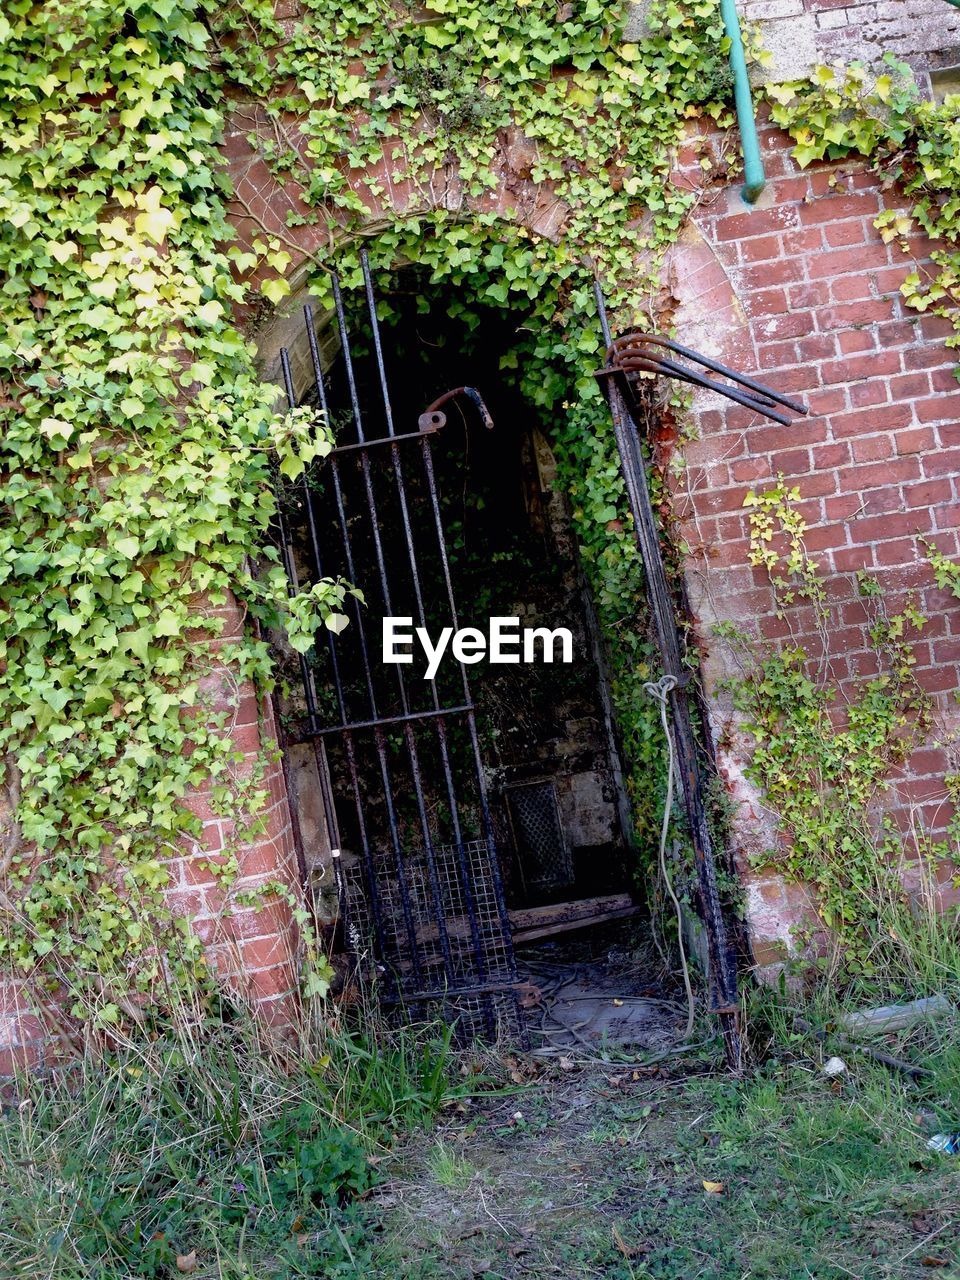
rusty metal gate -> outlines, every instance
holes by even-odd
[[[418,1010],[438,1003],[467,1036],[519,1030],[517,975],[475,716],[464,664],[446,662],[435,680],[420,679],[413,656],[389,670],[373,658],[380,618],[401,617],[435,635],[443,625],[458,628],[449,561],[430,440],[447,422],[442,406],[461,396],[492,426],[480,393],[467,386],[449,392],[421,413],[415,430],[395,426],[369,264],[363,252],[365,365],[376,374],[358,379],[339,279],[333,278],[343,413],[333,416],[312,313],[304,309],[314,384],[306,397],[327,413],[336,430],[336,446],[322,468],[281,500],[280,533],[287,572],[294,587],[303,570],[313,580],[337,575],[364,589],[367,604],[353,601],[351,626],[300,660],[306,711],[298,740],[314,742],[344,921],[354,952],[371,956],[382,978],[382,997]],[[650,374],[705,388],[782,424],[806,407],[671,340],[635,331],[612,338],[599,284],[595,300],[607,355],[600,376],[611,412],[621,468],[646,576],[653,627],[665,672],[655,691],[670,713],[670,731],[693,848],[700,908],[709,944],[712,1012],[718,1015],[731,1067],[740,1062],[736,966],[718,893],[715,859],[705,810],[702,759],[690,698],[690,672],[682,659],[675,601],[664,565],[641,446],[645,380]],[[514,794],[511,818],[519,843],[530,844],[539,876],[567,874],[562,833],[547,795]],[[281,353],[288,402],[296,404],[287,351]]]
[[[443,406],[456,396],[492,426],[476,389],[457,388],[423,411],[416,423],[395,423],[369,265],[364,252],[365,316],[351,334],[339,279],[332,278],[341,358],[329,374],[322,367],[313,314],[305,311],[313,384],[300,403],[314,403],[327,414],[337,441],[332,453],[291,492],[281,493],[280,539],[290,583],[338,576],[362,589],[363,602],[348,597],[349,625],[337,636],[328,633],[300,663],[306,714],[287,738],[314,743],[347,937],[356,956],[378,975],[380,999],[405,1005],[414,1015],[436,1006],[468,1036],[518,1031],[515,963],[471,693],[464,664],[447,657],[435,679],[424,679],[412,646],[408,662],[389,665],[380,662],[382,619],[406,618],[407,629],[459,627],[430,440],[447,424]],[[289,358],[286,350],[281,358],[289,404],[296,404]],[[331,395],[331,378],[340,378],[338,410]]]

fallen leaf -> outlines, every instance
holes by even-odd
[[[614,998],[612,1002],[614,1007],[622,1007],[624,1003],[623,999]]]
[[[951,1264],[947,1258],[932,1255],[928,1255],[923,1257],[921,1261],[923,1266],[930,1267],[946,1267]]]
[[[561,1056],[558,1060],[558,1065],[561,1070],[566,1072],[574,1070],[576,1065],[572,1059]]]
[[[709,1194],[722,1194],[724,1187],[724,1183],[719,1181],[703,1180],[702,1183],[704,1190]]]
[[[176,1260],[176,1267],[179,1272],[184,1273],[191,1273],[196,1270],[198,1264],[196,1250],[192,1250],[189,1254],[177,1255]]]

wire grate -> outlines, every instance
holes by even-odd
[[[457,1019],[461,1036],[469,1041],[495,1024],[496,1033],[516,1037],[518,1030],[514,964],[501,922],[489,848],[486,842],[479,839],[433,847],[429,858],[425,849],[407,850],[400,861],[391,855],[381,855],[376,872],[379,920],[375,923],[370,908],[371,889],[363,864],[358,861],[345,870],[344,885],[352,948],[366,963],[367,972],[377,967],[385,987],[395,1000],[415,1006],[440,1006],[447,1020]]]
[[[549,779],[533,782],[512,784],[504,790],[520,864],[528,892],[551,893],[570,886],[574,879],[572,860],[564,838],[554,782]]]

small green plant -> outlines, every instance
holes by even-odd
[[[751,637],[733,626],[718,626],[717,634],[731,643],[739,658],[741,675],[727,682],[735,706],[752,741],[748,776],[759,785],[782,827],[783,840],[762,858],[814,889],[820,918],[834,940],[826,963],[832,971],[841,961],[848,972],[875,970],[879,904],[903,894],[899,876],[902,836],[877,807],[892,767],[903,760],[929,724],[929,703],[913,677],[915,660],[908,636],[920,632],[926,620],[909,600],[895,616],[887,613],[877,582],[868,576],[860,577],[860,595],[873,611],[867,637],[883,669],[840,700],[830,673],[829,641],[832,619],[819,569],[805,549],[805,524],[796,508],[800,492],[781,483],[761,494],[749,493],[744,504],[750,512],[752,563],[765,569],[774,588],[778,615],[789,618],[795,605],[810,606],[821,652],[813,656],[799,642],[758,650]]]
[[[462,1189],[470,1183],[474,1175],[474,1171],[471,1165],[443,1139],[438,1139],[428,1155],[427,1165],[430,1176],[439,1186],[450,1189]]]
[[[912,256],[911,239],[922,231],[938,242],[930,256],[932,267],[909,272],[899,290],[911,308],[948,318],[956,332],[945,340],[949,346],[960,346],[960,127],[955,95],[937,103],[922,97],[910,68],[887,54],[887,72],[876,77],[858,63],[842,69],[818,67],[810,80],[768,87],[765,91],[772,103],[771,119],[789,131],[797,143],[793,153],[803,167],[820,158],[865,157],[886,182],[896,182],[910,201],[910,210],[886,209],[874,222],[885,241],[898,243],[906,255]]]

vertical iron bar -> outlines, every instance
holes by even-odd
[[[737,1003],[737,983],[718,891],[715,861],[706,817],[701,776],[687,693],[689,674],[683,666],[673,605],[649,491],[639,432],[615,376],[604,380],[637,540],[645,570],[652,615],[666,675],[672,676],[677,683],[670,695],[674,743],[706,925],[715,1005],[723,1034],[728,1065],[735,1070],[741,1069],[741,1050]],[[610,335],[602,291],[596,282],[595,295],[605,341]]]
[[[459,874],[471,930],[471,935],[480,981],[486,978],[486,968],[475,905],[461,832],[456,788],[450,765],[445,728],[442,720],[437,720],[436,728],[457,853]],[[399,446],[392,443],[390,451],[418,617],[421,626],[426,626],[426,616]],[[365,249],[360,253],[368,309],[387,431],[393,437],[395,431],[368,255]],[[494,1030],[492,1006],[489,998],[484,1003],[485,1021],[491,1034]],[[428,681],[434,710],[441,709],[435,681]],[[418,802],[422,806],[422,796],[419,777],[415,772],[414,781]],[[416,754],[411,726],[404,730],[409,736],[411,754]],[[446,926],[438,918],[438,926],[446,937]]]
[[[447,981],[452,984],[454,978],[454,966],[436,864],[435,853],[423,793],[421,769],[412,727],[408,725],[403,729],[419,818],[422,831],[432,898]],[[366,450],[359,450],[360,459],[383,600],[387,617],[393,613],[387,568],[380,535],[379,516],[373,485],[369,458]],[[334,293],[344,361],[359,441],[365,441],[344,309],[338,278],[334,275]],[[409,702],[401,669],[398,663],[396,669],[403,713],[409,711]],[[378,743],[383,742],[382,731],[375,732]],[[376,324],[375,308],[371,313],[372,325]],[[397,864],[402,877],[404,873],[402,862]],[[364,644],[364,662],[369,665]],[[392,808],[392,796],[389,803]]]
[[[314,738],[314,747],[331,850],[338,893],[338,904],[344,920],[345,929],[349,930],[349,908],[341,874],[338,825],[326,774],[326,757],[322,742]],[[311,727],[315,728],[318,722],[315,686],[306,655],[299,653],[298,658]],[[374,886],[371,895],[371,913],[380,940],[384,936],[373,868],[372,856],[361,822],[361,841],[365,861]],[[302,483],[307,510],[312,550],[318,579],[323,577],[322,562],[308,481],[305,474]],[[297,578],[292,545],[286,532],[282,504],[278,501],[278,515],[284,552],[285,565],[292,593],[297,589]],[[346,719],[346,711],[336,652],[332,634],[327,631],[327,641],[333,667],[334,680],[341,717]],[[295,407],[295,394],[288,353],[284,347],[281,351],[281,364],[288,404],[291,409]],[[313,365],[321,401],[325,400],[318,356]],[[302,846],[302,835],[298,834],[299,858],[304,879],[307,874]],[[310,349],[315,351],[315,340]],[[354,770],[354,786],[357,781]]]

